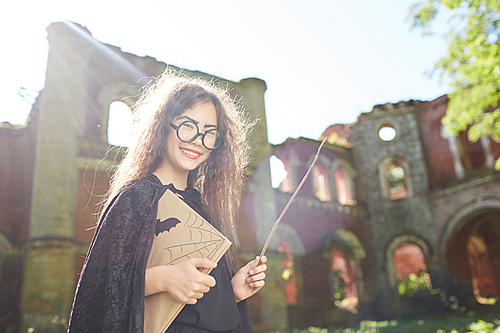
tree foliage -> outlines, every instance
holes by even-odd
[[[449,95],[449,106],[443,121],[446,130],[451,133],[456,134],[461,131],[468,130],[468,139],[475,142],[483,135],[491,136],[495,141],[500,142],[500,112],[498,108],[500,96],[500,0],[425,0],[412,6],[410,12],[413,27],[421,28],[425,34],[429,32],[431,24],[441,10],[450,10],[452,17],[449,23],[451,27],[446,37],[448,41],[448,53],[435,64],[435,70],[441,72],[442,77],[450,78],[450,83],[453,90]],[[500,169],[500,158],[496,163],[496,170]]]

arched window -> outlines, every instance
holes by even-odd
[[[431,289],[430,277],[428,273],[423,252],[419,246],[413,243],[407,242],[399,245],[395,250],[393,255],[394,259],[394,269],[396,276],[398,287],[398,294],[412,297],[418,290]]]
[[[322,163],[318,163],[313,169],[313,175],[315,192],[315,196],[322,201],[330,201],[332,200],[329,181],[327,171],[325,167]]]
[[[390,200],[395,200],[400,199],[407,198],[408,194],[407,182],[406,177],[406,173],[404,167],[399,162],[393,161],[385,166],[384,176],[386,181],[388,192],[388,196]]]
[[[285,284],[285,292],[286,300],[287,304],[293,304],[297,303],[298,299],[298,294],[297,277],[294,265],[294,259],[291,248],[288,244],[281,240],[278,250],[286,255],[283,261],[283,270],[281,275],[284,280]]]
[[[468,240],[467,245],[467,254],[471,275],[471,280],[474,294],[477,301],[482,304],[494,304],[500,295],[498,286],[491,260],[490,259],[487,246],[483,238],[476,235],[471,235]]]
[[[108,144],[126,147],[129,147],[132,134],[132,112],[129,106],[121,101],[116,101],[111,103],[109,107],[108,134]]]
[[[330,280],[331,286],[335,300],[335,305],[339,308],[349,311],[353,313],[357,313],[358,297],[357,281],[356,266],[354,261],[346,257],[342,252],[335,248],[333,248],[331,252],[331,265]]]
[[[271,178],[272,187],[277,188],[283,192],[290,193],[294,191],[291,176],[287,173],[285,162],[286,162],[274,155],[272,155],[269,160],[270,164]]]
[[[336,187],[337,199],[340,204],[345,205],[353,205],[355,204],[352,187],[352,182],[350,177],[348,173],[344,167],[340,165],[336,170],[334,175]]]

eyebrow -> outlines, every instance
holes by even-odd
[[[199,122],[195,120],[188,116],[184,115],[182,116],[180,116],[176,119],[186,119],[193,122],[198,125],[199,123]],[[217,126],[215,125],[209,124],[205,124],[204,128],[217,128]]]

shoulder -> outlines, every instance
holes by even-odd
[[[155,211],[159,199],[163,194],[165,190],[162,187],[161,183],[156,182],[154,178],[148,176],[142,179],[135,180],[131,182],[119,191],[117,195],[113,197],[106,207],[101,216],[100,221],[103,222],[111,217],[112,221],[116,217],[144,215],[145,214],[149,216],[150,213]]]
[[[106,228],[109,226],[114,229],[118,229],[137,228],[148,221],[155,220],[158,201],[165,190],[160,186],[146,176],[146,178],[133,181],[120,190],[118,194],[111,200],[102,215],[100,221],[100,226]]]
[[[147,206],[152,207],[156,205],[159,199],[165,190],[162,185],[155,182],[155,180],[150,177],[145,177],[145,178],[133,181],[123,188],[118,194],[116,200],[119,201],[131,201],[136,205]]]

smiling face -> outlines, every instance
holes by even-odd
[[[190,171],[195,169],[209,158],[211,151],[205,148],[202,143],[202,136],[198,136],[195,140],[189,143],[183,142],[178,138],[176,130],[171,129],[167,137],[166,156],[163,163],[169,168],[171,172],[188,174]],[[171,122],[178,127],[183,122],[188,120],[196,123],[199,129],[200,133],[204,133],[209,130],[217,128],[217,116],[215,106],[210,102],[198,102],[186,110],[178,117]]]

